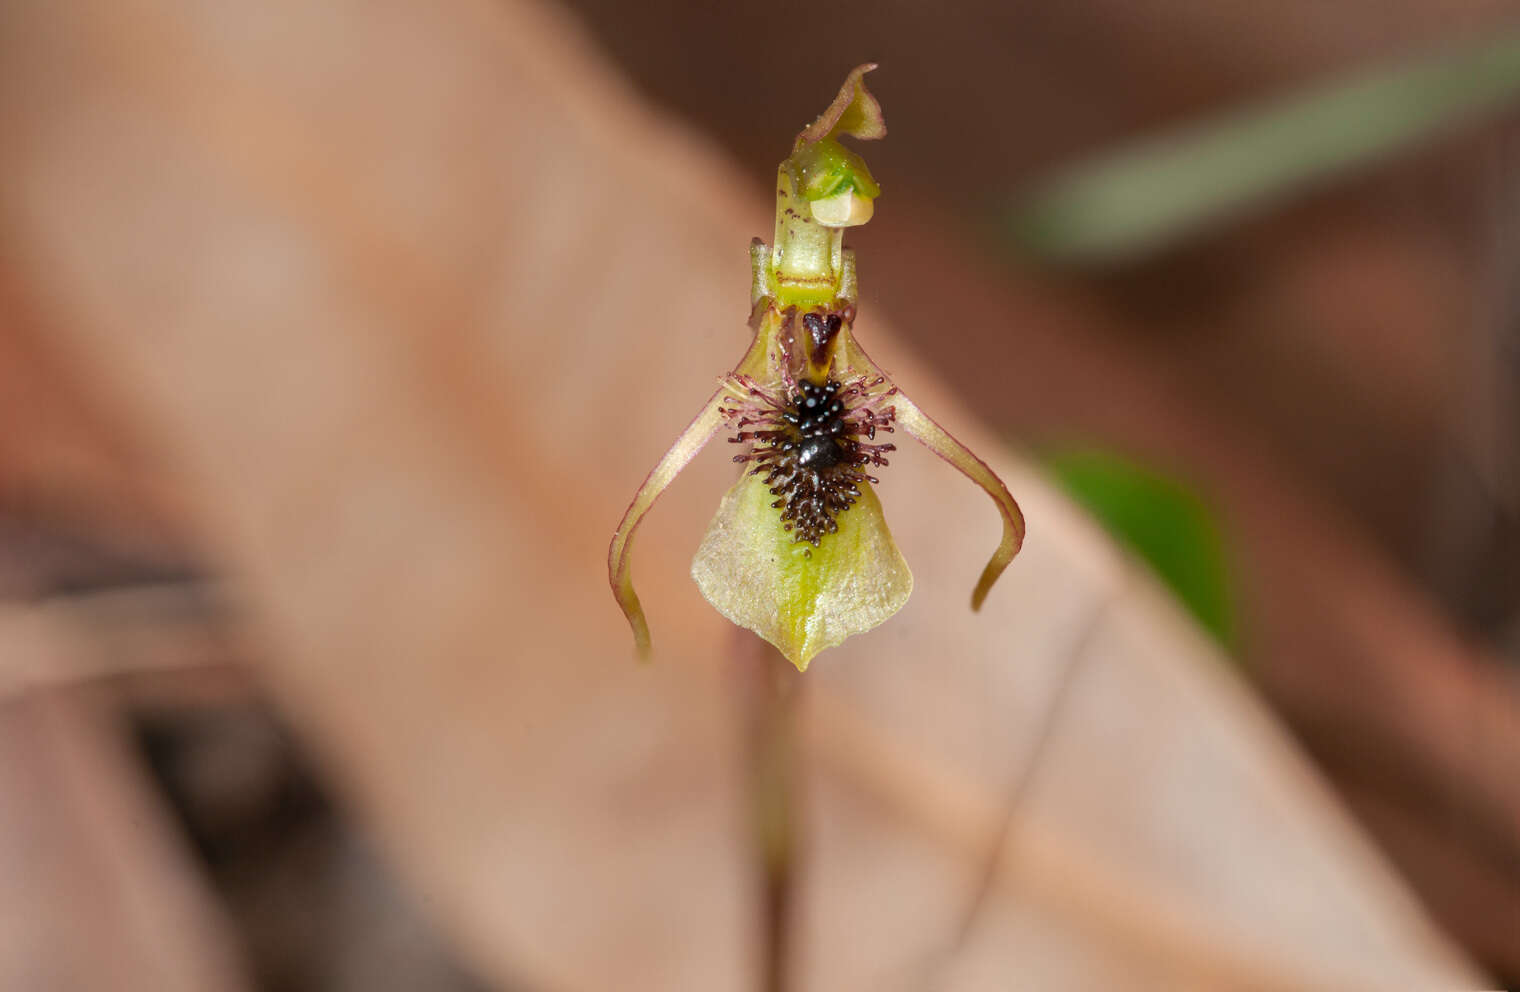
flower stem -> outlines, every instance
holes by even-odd
[[[750,808],[750,819],[761,893],[762,983],[763,992],[784,992],[789,983],[790,932],[798,842],[796,790],[796,716],[801,680],[797,671],[774,647],[746,633],[740,686],[746,715]]]

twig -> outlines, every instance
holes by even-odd
[[[249,653],[213,586],[194,580],[130,585],[27,602],[0,602],[0,701],[39,686],[97,682],[118,677],[238,669]]]
[[[930,955],[923,968],[924,980],[918,986],[928,991],[942,986],[942,972],[959,954],[969,940],[976,924],[988,905],[1007,855],[1010,835],[1035,781],[1056,730],[1071,698],[1085,659],[1091,655],[1089,649],[1110,608],[1119,597],[1121,588],[1106,595],[1093,610],[1091,618],[1079,631],[1061,666],[1049,703],[1044,709],[1026,759],[1017,770],[1010,786],[1001,821],[989,844],[975,887],[948,942],[941,951]]]

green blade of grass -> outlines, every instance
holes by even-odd
[[[1477,44],[1369,71],[1138,143],[1066,172],[1015,205],[1009,220],[1016,245],[1045,261],[1080,264],[1124,260],[1195,234],[1250,207],[1277,200],[1325,178],[1380,160],[1443,130],[1505,107],[1520,95],[1520,32],[1508,31]]]

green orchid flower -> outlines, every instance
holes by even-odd
[[[632,539],[639,524],[663,490],[719,430],[726,428],[745,472],[723,498],[695,556],[691,574],[705,596],[725,617],[770,641],[801,671],[818,652],[881,624],[903,606],[912,591],[913,578],[888,529],[875,488],[895,446],[885,439],[900,430],[927,446],[987,492],[1003,517],[1003,538],[973,590],[972,609],[979,609],[992,585],[1021,548],[1025,527],[1019,506],[990,468],[914,405],[864,352],[853,335],[857,293],[854,253],[843,248],[843,230],[869,221],[880,189],[860,156],[837,139],[879,139],[887,133],[879,104],[863,83],[871,63],[853,69],[829,109],[797,136],[792,153],[779,167],[774,244],[753,241],[752,343],[745,355],[639,488],[613,538],[609,554],[610,583],[644,657],[651,647],[648,626],[630,578]]]

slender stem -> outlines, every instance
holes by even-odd
[[[761,884],[763,957],[761,989],[765,992],[784,992],[787,987],[798,829],[796,794],[796,707],[800,692],[800,675],[775,648],[746,632],[741,689],[746,703],[750,812],[757,867]]]

